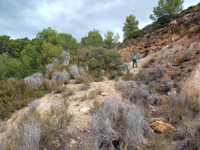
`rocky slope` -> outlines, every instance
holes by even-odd
[[[164,78],[171,81],[175,84],[182,86],[183,90],[187,91],[190,95],[194,96],[200,100],[199,94],[200,94],[200,51],[200,12],[190,13],[186,14],[186,10],[181,13],[182,17],[165,24],[163,28],[154,31],[153,26],[151,25],[143,29],[140,33],[140,37],[123,43],[118,51],[123,57],[125,62],[129,63],[129,69],[128,73],[132,75],[137,75],[141,70],[152,71],[157,66],[161,65],[165,67],[166,71]],[[66,130],[71,139],[70,142],[66,143],[66,149],[71,148],[76,145],[82,146],[84,137],[91,137],[91,132],[89,128],[88,122],[91,118],[93,112],[95,108],[95,102],[101,103],[103,104],[107,99],[113,95],[118,95],[121,101],[123,101],[123,91],[118,88],[117,81],[107,79],[104,76],[104,81],[91,83],[90,89],[85,90],[81,90],[82,84],[75,84],[71,79],[69,84],[62,86],[68,89],[73,89],[74,94],[70,96],[66,96],[55,92],[50,93],[39,99],[38,98],[39,105],[36,110],[41,114],[45,113],[52,107],[60,108],[64,105],[68,104],[68,113],[73,114],[73,118]],[[29,112],[27,107],[14,113],[10,119],[0,126],[0,143],[6,138],[8,134],[12,132],[13,128],[17,129],[17,126],[20,122],[22,114]],[[149,105],[147,111],[149,119],[148,126],[155,121],[161,121],[170,122],[163,116],[155,117],[155,112],[159,110],[157,106]],[[138,68],[132,68],[132,58],[136,53],[140,53],[142,55],[142,59],[138,60]],[[168,97],[169,93],[176,93],[176,89],[173,88],[168,94],[160,95],[165,101]],[[188,11],[195,9],[191,6]],[[199,7],[199,4],[194,8]]]

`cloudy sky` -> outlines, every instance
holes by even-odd
[[[119,34],[122,38],[123,33],[122,30],[126,17],[133,13],[139,21],[139,27],[140,29],[151,23],[149,16],[153,11],[153,7],[156,7],[158,4],[158,0],[95,0],[0,0],[0,35],[9,35],[14,39],[27,37],[30,39],[35,38],[37,33],[45,28],[51,27],[59,32],[70,33],[74,37],[80,42],[81,37],[87,36],[88,32],[94,29],[99,30],[103,37],[105,33],[109,30]],[[185,0],[184,4],[184,9],[192,5],[196,5],[200,0]]]

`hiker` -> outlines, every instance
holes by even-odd
[[[138,55],[134,56],[132,60],[133,60],[133,69],[134,67],[134,61],[136,64],[136,69],[137,67],[137,63]]]

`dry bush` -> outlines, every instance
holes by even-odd
[[[8,79],[7,82],[8,84],[12,85],[16,85],[16,81],[14,77],[13,79],[12,77]]]
[[[79,71],[77,65],[73,65],[69,67],[69,71],[71,72],[73,78],[77,78],[75,77],[79,75]]]
[[[155,62],[155,58],[152,58],[141,66],[144,68],[149,68],[150,65],[153,65],[151,64]]]
[[[105,74],[105,70],[102,69],[100,72],[100,76],[101,74],[102,76]]]
[[[83,83],[87,84],[88,82],[88,84],[94,81],[93,77],[91,77],[91,76],[87,74],[82,74],[84,75],[78,75],[75,77],[76,83],[77,84]]]
[[[55,66],[59,65],[60,63],[60,61],[56,58],[55,58],[53,63],[47,65],[46,68],[46,73],[50,72],[48,71],[50,70]]]
[[[169,43],[169,48],[173,48],[174,44],[173,43]]]
[[[148,83],[149,77],[149,76],[148,72],[144,71],[141,71],[138,73],[136,78],[137,78],[145,84]]]
[[[128,81],[120,80],[117,82],[117,84],[121,90],[125,91],[132,90],[134,88],[136,88],[137,84],[135,81],[131,80]]]
[[[55,93],[61,93],[62,91],[62,87],[60,83],[61,82],[52,82],[51,85],[53,90],[57,92]]]
[[[106,102],[99,102],[98,98],[97,100],[96,98],[93,103],[94,111],[98,111],[104,104]]]
[[[155,84],[153,83],[155,82],[149,82],[148,86],[149,84],[149,91],[152,93],[154,89]]]
[[[48,73],[50,69],[51,70],[54,66],[51,62],[51,64],[48,64],[46,67],[46,73]]]
[[[37,99],[34,100],[28,104],[29,112],[31,113],[35,111],[36,109],[40,104],[39,100]]]
[[[180,66],[183,62],[187,61],[190,61],[192,59],[193,55],[191,51],[188,50],[182,54],[179,58],[178,63]]]
[[[132,102],[132,105],[129,101],[125,101],[123,104],[120,100],[118,96],[115,95],[110,98],[107,99],[103,106],[93,113],[92,117],[90,123],[89,121],[91,131],[93,138],[92,145],[92,149],[96,150],[97,149],[101,149],[108,148],[110,149],[120,147],[120,145],[116,144],[117,142],[121,143],[121,144],[125,142],[128,143],[128,149],[135,149],[140,143],[144,137],[144,134],[149,131],[150,131],[150,128],[146,127],[144,127],[145,122],[144,117],[144,112],[142,108],[133,104]],[[121,124],[122,128],[118,125]]]
[[[88,98],[90,99],[93,99],[97,97],[98,94],[96,89],[91,90],[88,94]]]
[[[38,88],[42,85],[42,81],[43,77],[42,73],[36,73],[32,75],[25,78],[24,77],[24,81],[26,85],[29,89],[34,88]]]
[[[0,133],[4,132],[6,130],[7,126],[6,125],[7,119],[2,120],[0,117]],[[1,146],[0,145],[0,147],[1,147]]]
[[[171,93],[169,96],[168,100],[162,102],[162,106],[157,113],[165,117],[170,123],[174,124],[178,124],[182,121],[186,120],[189,118],[191,119],[200,114],[200,105],[196,99],[190,96],[186,93],[182,93],[181,91],[181,94],[176,95]]]
[[[65,88],[67,89],[63,90],[62,95],[64,97],[68,97],[75,94],[75,89],[73,88]]]
[[[78,69],[80,74],[82,75],[86,73],[85,69],[83,67],[79,67]]]
[[[173,142],[174,135],[173,133],[168,136],[170,137],[168,137],[164,134],[158,134],[154,136],[156,137],[150,137],[148,140],[148,150],[169,150],[174,149]]]
[[[69,52],[63,51],[63,52],[60,56],[63,64],[66,65],[68,65],[70,60],[70,56]]]
[[[81,98],[80,96],[81,101],[83,101],[87,100],[87,96],[85,92],[84,94]]]
[[[167,94],[170,90],[171,92],[172,86],[173,88],[173,83],[170,81],[162,81],[160,84],[155,86],[155,88],[157,92],[163,94]]]
[[[135,78],[134,74],[132,74],[128,72],[125,74],[124,74],[123,78],[122,76],[123,80],[135,80]]]
[[[124,63],[123,62],[122,67],[123,71],[126,72],[128,71],[129,65],[130,64]]]
[[[146,89],[145,85],[141,84],[137,89],[133,90],[130,97],[130,101],[134,102],[138,104],[145,104],[147,102],[148,98],[150,95],[149,91]]]
[[[153,78],[154,80],[158,80],[158,79],[163,77],[163,76],[166,71],[166,70],[164,66],[158,66],[154,68],[153,73]]]
[[[158,106],[162,104],[163,98],[160,96],[152,95],[148,97],[148,101],[151,105]]]
[[[17,128],[14,128],[13,127],[12,132],[10,132],[5,140],[6,141],[3,141],[6,146],[7,149],[9,150],[14,149],[27,150],[29,149],[34,150],[38,150],[40,146],[40,143],[42,131],[41,121],[40,117],[38,113],[27,113],[29,114],[24,114],[21,119],[21,120],[17,126]]]
[[[65,70],[64,71],[64,68],[62,72],[55,71],[52,76],[52,82],[58,82],[62,85],[63,84],[68,84],[69,82],[70,77],[69,73]]]

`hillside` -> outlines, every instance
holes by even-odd
[[[107,52],[100,49],[93,51],[82,49],[77,52],[77,55],[70,59],[78,65],[68,65],[58,64],[51,67],[44,76],[44,80],[49,83],[53,90],[49,93],[29,103],[28,106],[14,112],[9,119],[1,122],[0,127],[0,145],[2,149],[59,149],[88,150],[92,149],[111,150],[123,150],[145,149],[157,150],[176,149],[180,150],[187,149],[200,149],[200,84],[200,11],[192,12],[200,8],[200,3],[196,6],[190,7],[180,13],[179,17],[168,22],[158,29],[154,28],[153,24],[146,27],[140,31],[140,36],[136,39],[129,40],[121,44],[117,53],[122,55],[124,63],[121,66],[121,58],[112,50]],[[138,68],[132,68],[132,57],[139,52],[142,58],[138,60]],[[92,71],[87,71],[87,67],[83,68],[85,62],[90,62],[89,67]],[[56,85],[54,80],[64,83]],[[101,64],[99,60],[105,60]],[[90,78],[94,75],[94,81]],[[122,74],[121,72],[122,67],[124,69]],[[54,73],[58,75],[54,78]]]

